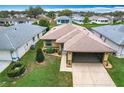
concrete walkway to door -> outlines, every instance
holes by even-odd
[[[108,73],[105,69],[103,65],[100,63],[73,63],[72,66],[73,82],[73,86],[76,87],[115,87],[115,85]]]

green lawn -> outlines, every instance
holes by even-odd
[[[26,53],[23,57],[20,62],[22,62],[26,65],[27,69],[26,73],[21,77],[17,79],[12,79],[8,78],[6,74],[7,70],[9,67],[0,74],[0,86],[15,87],[56,87],[54,86],[59,87],[59,86],[66,87],[71,87],[72,85],[72,74],[68,72],[61,72],[59,71],[60,67],[60,58],[52,56],[45,55],[45,63],[41,65],[36,64],[35,60],[36,50],[28,50],[30,51]],[[42,47],[42,45],[43,45],[41,41],[37,43],[37,49],[38,47]]]
[[[113,69],[107,69],[107,70],[109,73],[114,82],[115,82],[116,86],[120,87],[124,87],[124,58],[119,58],[112,56],[111,57],[110,55],[109,60],[113,67],[111,68]]]
[[[90,29],[93,27],[103,26],[107,24],[81,24],[81,25],[73,22],[73,24],[79,25],[87,28]]]
[[[90,28],[94,27],[103,26],[107,24],[84,24],[80,26],[82,26],[90,29]]]

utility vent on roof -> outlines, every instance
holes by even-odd
[[[14,28],[14,30],[17,30],[17,28]]]

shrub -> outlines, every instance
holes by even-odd
[[[47,27],[46,31],[48,31],[50,29],[50,25],[49,21],[45,19],[42,19],[40,20],[38,25],[42,26]]]
[[[44,57],[44,53],[43,55],[42,49],[38,49],[36,55],[36,61],[40,63],[41,62],[43,62],[45,58]]]
[[[25,71],[25,65],[21,63],[17,62],[16,63],[12,63],[12,64],[8,70],[7,75],[10,77],[16,77],[22,75]]]
[[[33,50],[34,50],[36,46],[35,45],[31,45],[30,49]]]
[[[54,53],[55,50],[51,47],[50,47],[46,49],[46,53]]]

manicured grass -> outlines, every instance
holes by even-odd
[[[112,56],[111,57],[110,55],[109,60],[113,67],[111,68],[113,69],[107,69],[107,70],[109,73],[114,82],[115,82],[116,86],[120,87],[124,87],[124,58],[119,58]]]
[[[93,27],[103,26],[107,24],[81,24],[81,25],[73,22],[74,24],[82,26],[87,28],[90,29]]]
[[[0,86],[17,87],[56,87],[54,86],[58,87],[62,86],[63,87],[68,87],[72,86],[72,74],[68,72],[61,72],[59,71],[60,67],[60,58],[52,56],[45,55],[45,63],[41,64],[42,65],[36,64],[35,57],[36,53],[36,49],[34,50],[28,50],[30,51],[26,53],[20,61],[21,62],[22,62],[26,65],[27,69],[26,73],[24,75],[17,79],[12,79],[8,78],[6,72],[7,74],[7,70],[9,67],[0,74]],[[38,41],[37,48],[39,47],[42,47],[42,41],[40,41],[39,43]]]
[[[82,24],[84,25],[80,25],[89,29],[91,29],[93,27],[103,26],[107,24]]]

